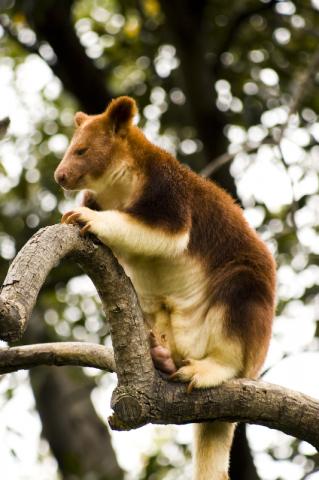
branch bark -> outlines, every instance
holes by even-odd
[[[60,224],[39,230],[20,251],[12,263],[3,284],[0,299],[0,337],[5,340],[14,341],[21,338],[36,301],[39,292],[49,272],[65,257],[77,262],[94,283],[101,299],[104,311],[110,320],[112,340],[118,347],[115,353],[115,358],[119,380],[124,384],[130,383],[136,380],[142,383],[152,381],[153,368],[143,323],[143,318],[133,286],[109,248],[92,241],[92,237],[84,238],[80,237],[78,227]],[[134,359],[133,368],[129,364]]]
[[[212,420],[236,421],[254,423],[278,429],[286,433],[304,439],[319,448],[319,429],[317,421],[319,413],[319,402],[315,399],[279,386],[244,379],[232,381],[215,388],[195,391],[188,395],[184,384],[169,383],[166,378],[154,370],[151,359],[141,311],[133,287],[115,258],[107,247],[93,242],[92,238],[80,238],[78,227],[65,225],[56,225],[41,230],[25,245],[12,264],[4,284],[1,299],[4,305],[10,306],[0,319],[2,336],[6,327],[10,328],[10,338],[15,338],[22,333],[42,284],[51,268],[66,256],[78,262],[94,283],[100,295],[104,310],[109,316],[117,372],[119,383],[113,394],[112,403],[114,414],[110,420],[110,427],[121,430],[130,429],[147,423],[166,424],[172,423],[179,424],[201,422]],[[54,349],[61,354],[61,349],[51,345],[51,350],[46,346],[38,347],[46,362],[52,361],[50,355]],[[28,347],[16,347],[20,349],[7,349],[8,365],[17,351],[26,352]],[[86,354],[85,348],[92,352],[89,347],[84,347],[79,358],[81,363]],[[25,356],[25,367],[30,367],[30,356]],[[58,353],[54,361],[62,361]],[[97,352],[98,356],[102,349],[95,347]],[[17,319],[16,312],[21,315]],[[14,315],[10,317],[12,310]],[[68,351],[68,345],[64,348]]]

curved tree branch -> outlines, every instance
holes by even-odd
[[[215,388],[194,391],[187,395],[185,385],[169,382],[153,368],[142,316],[135,292],[129,280],[109,249],[103,245],[94,243],[91,238],[80,238],[78,227],[67,225],[57,225],[40,230],[25,246],[11,265],[0,296],[2,303],[0,322],[2,337],[17,338],[23,331],[30,315],[38,293],[50,269],[66,256],[78,262],[94,283],[100,295],[103,307],[109,318],[119,384],[113,393],[112,404],[114,414],[110,419],[110,427],[122,430],[137,427],[150,422],[158,424],[181,424],[216,420],[250,422],[274,428],[303,439],[319,448],[319,428],[317,420],[319,413],[319,401],[305,395],[275,385],[243,379],[231,381]],[[111,351],[102,346],[78,344],[54,344],[4,349],[0,355],[2,372],[7,367],[6,371],[41,364],[89,364],[105,369],[112,369]],[[10,335],[6,334],[6,328],[10,328]],[[76,349],[77,360],[73,355]]]
[[[117,345],[115,356],[119,381],[125,385],[134,381],[145,383],[152,381],[153,375],[153,367],[143,322],[143,318],[133,286],[109,248],[92,241],[92,237],[84,238],[80,237],[78,227],[60,224],[39,230],[20,251],[12,263],[3,284],[0,299],[0,338],[11,341],[21,338],[36,301],[39,292],[49,272],[65,257],[76,261],[93,282],[100,296],[103,308],[110,321],[113,344]]]
[[[290,435],[301,438],[319,448],[319,430],[316,419],[319,413],[319,401],[306,395],[275,385],[264,382],[245,379],[240,379],[227,382],[220,386],[214,388],[194,391],[187,396],[185,385],[173,385],[165,380],[158,384],[156,410],[152,414],[150,419],[151,423],[174,423],[179,424],[199,422],[204,422],[208,420],[223,420],[253,423],[280,430]]]

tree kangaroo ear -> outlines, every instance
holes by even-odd
[[[74,117],[74,122],[77,127],[81,125],[89,116],[86,114],[82,112],[77,112]]]
[[[131,126],[133,118],[138,112],[137,106],[135,100],[130,97],[126,96],[121,96],[111,101],[107,108],[105,112],[106,119],[108,123],[112,129],[114,133],[125,134],[129,127]]]

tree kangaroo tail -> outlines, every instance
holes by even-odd
[[[215,421],[216,422],[197,424],[195,425],[194,460],[194,473],[193,480],[228,480],[229,459],[231,446],[235,428],[235,424],[223,422]]]

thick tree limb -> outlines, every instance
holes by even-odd
[[[319,428],[317,420],[319,413],[319,401],[305,395],[275,385],[243,379],[232,381],[215,388],[195,391],[187,395],[185,385],[169,382],[154,370],[151,359],[142,316],[133,287],[109,249],[102,245],[94,243],[91,238],[83,239],[79,235],[77,226],[56,225],[41,230],[25,245],[12,264],[4,284],[0,299],[7,308],[2,310],[0,321],[2,336],[9,337],[4,333],[7,326],[10,330],[10,337],[15,338],[23,332],[40,288],[51,268],[66,256],[78,262],[94,283],[102,300],[103,307],[109,318],[119,384],[113,394],[112,405],[114,414],[110,421],[112,428],[124,430],[137,427],[150,422],[158,424],[181,424],[207,421],[216,419],[255,423],[277,429],[305,440],[319,448]],[[5,367],[5,355],[7,354],[7,367],[13,370],[14,360],[21,369],[24,355],[26,369],[38,363],[61,364],[65,362],[76,364],[74,356],[74,344],[59,345],[51,344],[27,347],[20,347],[4,350],[0,356],[2,372]],[[110,368],[110,351],[104,347],[76,344],[79,365],[93,361],[90,355],[96,349],[95,366]],[[40,361],[35,360],[37,350]]]
[[[164,381],[158,383],[156,410],[150,416],[150,421],[154,423],[173,423],[180,424],[219,419],[252,423],[278,429],[286,433],[303,439],[314,445],[318,450],[319,446],[319,427],[312,422],[317,422],[319,411],[319,401],[306,395],[275,385],[264,382],[242,379],[228,382],[218,387],[210,389],[193,391],[190,395],[185,394],[187,388],[183,385],[176,386]]]
[[[51,365],[60,366],[73,365],[87,367],[91,367],[112,372],[114,372],[116,368],[112,349],[98,344],[75,342],[65,342],[61,343],[57,342],[55,343],[47,343],[31,345],[27,345],[9,348],[8,347],[0,348],[0,374],[8,373],[22,369],[27,369],[41,365]]]

